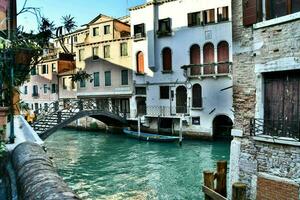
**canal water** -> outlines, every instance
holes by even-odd
[[[53,159],[59,173],[70,186],[74,190],[84,199],[101,199],[114,200],[133,199],[142,200],[146,199],[153,200],[157,199],[161,200],[198,199],[204,199],[200,187],[202,183],[202,170],[215,169],[217,160],[229,160],[229,152],[230,142],[224,142],[184,141],[182,147],[179,147],[177,143],[153,143],[140,141],[121,135],[102,133],[63,130],[59,130],[46,140],[46,146],[48,149],[48,153]]]

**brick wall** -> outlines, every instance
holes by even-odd
[[[299,192],[299,186],[281,181],[277,181],[261,177],[258,177],[257,184],[257,200],[284,200],[298,200]]]

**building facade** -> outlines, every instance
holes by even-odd
[[[183,120],[183,130],[186,136],[205,137],[211,138],[215,132],[215,136],[228,132],[233,123],[231,66],[232,58],[232,44],[231,1],[212,1],[208,3],[200,0],[168,1],[148,1],[143,5],[130,8],[131,24],[131,34],[133,38],[132,51],[134,72],[133,77],[135,92],[131,100],[131,119],[136,120],[138,116],[142,116],[143,126],[149,130],[163,132],[174,133],[179,130],[180,119]]]
[[[233,44],[234,48],[233,65],[235,126],[231,134],[235,137],[231,144],[230,171],[231,183],[239,181],[247,183],[247,199],[300,199],[299,189],[300,179],[300,158],[299,117],[300,105],[299,101],[300,79],[300,2],[287,0],[279,1],[259,0],[261,1],[252,0],[246,1],[238,0],[233,2]]]
[[[129,99],[132,95],[132,76],[131,53],[131,47],[132,41],[130,37],[130,25],[119,20],[103,15],[99,15],[89,23],[86,26],[87,33],[84,38],[78,39],[76,46],[76,65],[78,69],[83,70],[92,76],[90,80],[82,81],[78,83],[77,96],[79,98],[92,98],[97,100],[100,104],[116,106],[121,111],[129,114]]]

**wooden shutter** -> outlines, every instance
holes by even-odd
[[[244,26],[249,26],[259,21],[261,21],[262,15],[262,4],[261,0],[243,0],[243,22]]]
[[[172,69],[172,53],[170,48],[165,48],[163,51],[163,71],[171,71]]]
[[[144,57],[142,52],[139,52],[137,55],[137,73],[139,73],[143,74],[144,72]]]

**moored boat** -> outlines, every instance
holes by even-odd
[[[145,141],[162,142],[172,142],[179,141],[180,137],[178,136],[171,136],[155,134],[140,132],[140,133],[136,131],[132,131],[127,128],[125,128],[124,127],[123,132],[130,137]]]

